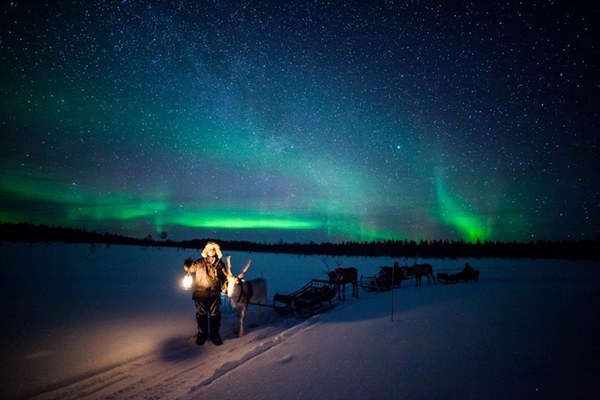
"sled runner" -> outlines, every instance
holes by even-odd
[[[335,283],[324,280],[317,279],[313,279],[302,288],[290,294],[275,294],[273,301],[273,306],[276,311],[281,314],[287,314],[291,313],[297,317],[305,317],[313,315],[332,305],[332,300],[336,294],[336,290]],[[328,303],[325,307],[322,303]]]

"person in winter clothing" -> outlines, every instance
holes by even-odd
[[[225,266],[221,259],[223,255],[218,244],[214,242],[208,242],[201,253],[202,258],[193,261],[188,258],[185,262],[184,267],[185,273],[195,273],[194,285],[192,297],[195,302],[196,308],[196,317],[198,329],[196,344],[200,346],[204,344],[207,339],[216,345],[222,345],[223,343],[220,333],[221,316],[220,307],[221,302],[220,295],[227,276]]]

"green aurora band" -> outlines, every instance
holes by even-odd
[[[439,175],[436,182],[437,208],[435,215],[439,220],[458,231],[464,240],[471,242],[479,240],[486,240],[491,234],[491,228],[489,222],[469,211],[472,208],[465,202],[454,196],[448,191]]]
[[[40,223],[61,225],[94,222],[99,224],[105,222],[138,222],[152,225],[157,233],[175,226],[200,229],[247,230],[323,230],[330,236],[339,235],[355,240],[367,241],[376,240],[399,240],[404,239],[399,232],[400,227],[382,227],[357,216],[357,209],[366,205],[362,198],[355,198],[349,201],[321,200],[314,209],[302,213],[263,207],[225,207],[188,205],[173,207],[168,200],[157,198],[143,198],[119,193],[93,194],[80,187],[74,187],[65,182],[60,183],[47,177],[29,174],[9,173],[5,172],[0,181],[0,191],[16,204],[31,203],[48,204],[47,209],[58,210],[52,212],[26,215],[18,210],[0,210],[0,222],[12,222],[33,221]],[[464,240],[472,242],[488,239],[491,235],[491,222],[474,214],[468,204],[450,193],[439,176],[436,182],[436,205],[432,217],[457,231]],[[335,189],[349,199],[356,191],[353,186],[340,183]],[[344,178],[356,180],[356,176],[347,176]],[[313,215],[326,215],[326,218],[318,218]],[[318,188],[318,178],[312,181]],[[323,188],[322,195],[327,195]]]

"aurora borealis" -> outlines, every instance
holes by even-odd
[[[262,241],[429,240],[448,239],[508,241],[594,239],[600,234],[598,119],[599,100],[598,7],[594,2],[522,1],[457,2],[427,1],[13,1],[0,4],[0,222],[26,222],[82,228],[141,237],[166,231],[171,238],[213,237]]]

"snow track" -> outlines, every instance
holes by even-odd
[[[292,318],[277,318],[277,322],[252,329],[242,338],[224,335],[224,345],[217,347],[208,342],[202,347],[195,346],[195,336],[176,338],[164,345],[164,349],[126,362],[84,377],[80,377],[36,395],[32,399],[148,399],[171,398],[198,398],[204,388],[249,361],[264,354],[273,348],[308,329],[317,322],[319,317],[315,316],[306,320],[300,320]],[[235,318],[224,319],[222,332],[229,332],[233,330]]]

